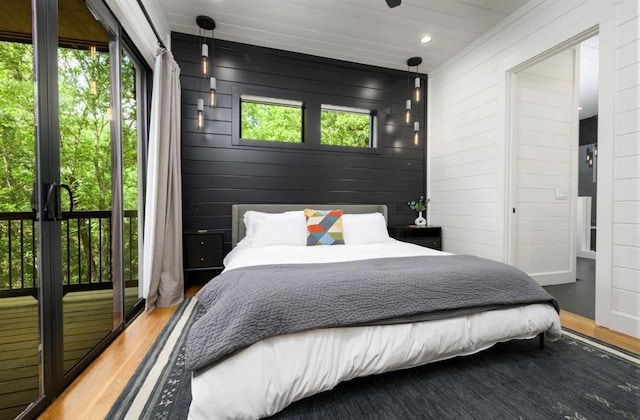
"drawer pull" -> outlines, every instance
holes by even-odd
[[[205,244],[204,241],[200,241],[200,245],[204,245]]]
[[[201,262],[204,262],[205,260],[204,256],[203,258],[202,256],[200,259]]]

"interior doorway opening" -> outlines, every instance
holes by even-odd
[[[562,309],[595,319],[595,266],[597,223],[596,203],[597,199],[597,145],[599,41],[596,30],[580,35],[512,70],[513,117],[511,123],[512,141],[511,146],[511,217],[509,230],[511,239],[509,262],[529,274],[557,298]]]

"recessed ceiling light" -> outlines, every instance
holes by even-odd
[[[423,36],[420,40],[420,42],[424,44],[429,42],[433,39],[430,36],[426,35],[427,36]]]

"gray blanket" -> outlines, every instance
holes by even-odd
[[[423,257],[384,258],[335,263],[267,265],[234,269],[224,273],[212,280],[197,294],[197,298],[208,311],[192,326],[187,340],[186,367],[190,370],[198,370],[256,342],[269,337],[320,328],[380,324],[432,319],[530,303],[548,303],[559,309],[556,301],[525,273],[511,266],[472,256],[427,256]]]

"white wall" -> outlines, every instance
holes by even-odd
[[[575,282],[575,261],[573,208],[577,193],[577,176],[576,153],[578,146],[578,102],[576,68],[577,53],[575,48],[569,48],[528,66],[514,73],[515,85],[513,175],[515,183],[514,239],[514,255],[511,261],[514,265],[529,274],[541,285],[546,285]]]
[[[638,0],[592,0],[575,1],[551,0],[532,0],[522,8],[430,74],[430,103],[428,177],[430,204],[429,223],[443,226],[443,243],[446,251],[473,254],[501,261],[509,261],[509,219],[511,206],[509,157],[511,136],[507,132],[509,109],[507,75],[511,69],[597,26],[601,37],[601,96],[599,122],[598,243],[596,323],[640,337],[640,234],[640,174],[638,168],[638,140],[640,113],[638,106],[639,75],[638,60]]]
[[[603,121],[599,116],[599,135],[598,153],[599,163],[598,184],[598,226],[596,272],[596,321],[608,327],[640,337],[640,250],[640,70],[639,66],[640,46],[639,4],[637,0],[626,0],[616,7],[614,17],[603,24],[603,35],[601,39],[601,56],[600,77],[613,81],[611,89],[601,94],[600,108],[611,110],[612,118]],[[601,230],[601,210],[609,222],[606,231]],[[611,141],[602,142],[603,138]]]

